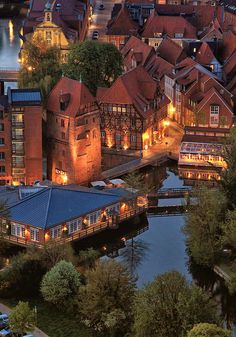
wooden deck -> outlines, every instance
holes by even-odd
[[[126,212],[117,217],[117,221],[112,223],[112,219],[105,222],[101,222],[86,229],[81,230],[70,235],[54,239],[55,242],[62,243],[72,242],[80,240],[91,236],[107,229],[117,229],[120,223],[126,220],[131,219],[134,217],[146,212],[148,206],[146,205],[142,207],[136,207],[136,208]],[[26,239],[10,235],[3,235],[3,239],[10,243],[18,245],[23,247],[32,246],[37,246],[38,248],[42,248],[44,244],[37,242],[33,242]]]

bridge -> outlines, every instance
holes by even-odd
[[[15,68],[5,67],[4,68],[0,67],[0,82],[17,82],[19,77],[19,69]]]

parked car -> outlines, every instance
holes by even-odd
[[[93,31],[92,38],[93,40],[97,40],[99,36],[99,35],[98,31]]]
[[[105,8],[103,4],[100,4],[99,6],[99,10],[104,10]]]
[[[7,314],[1,314],[0,317],[0,329],[2,329],[6,328],[9,322],[9,319]]]
[[[10,329],[4,329],[0,331],[0,337],[11,337],[12,335],[12,333]]]

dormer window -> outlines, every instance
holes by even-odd
[[[65,111],[66,109],[66,102],[62,101],[60,101],[60,109],[61,111]]]
[[[175,33],[175,38],[183,38],[183,33]]]
[[[162,32],[155,32],[154,35],[154,37],[162,37]]]

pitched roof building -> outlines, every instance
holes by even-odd
[[[84,84],[66,77],[62,77],[50,93],[47,104],[48,122],[47,120],[48,129],[47,131],[49,144],[48,161],[48,176],[53,182],[62,183],[86,183],[92,180],[96,180],[100,177],[101,163],[101,150],[99,116],[99,110],[95,99]]]

